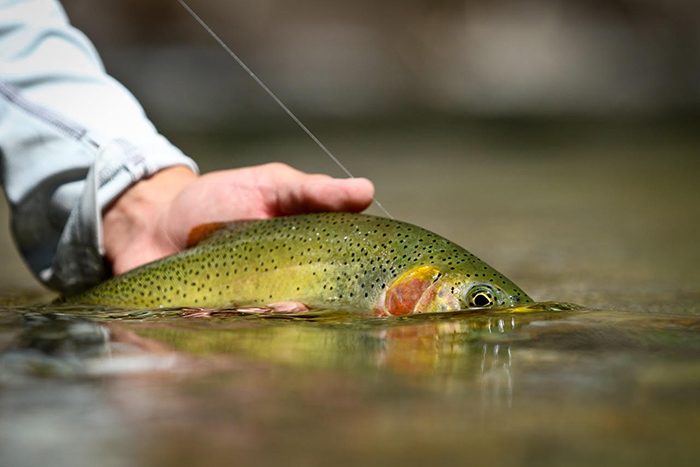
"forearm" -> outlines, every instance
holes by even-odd
[[[106,73],[99,56],[89,39],[79,30],[71,26],[60,3],[55,0],[36,0],[14,1],[0,0],[0,77],[4,83],[14,88],[26,99],[78,126],[90,131],[91,136],[100,147],[106,146],[111,140],[126,139],[132,146],[153,148],[157,151],[172,150],[168,142],[160,135],[146,117],[140,104],[128,90]]]
[[[12,228],[20,250],[37,276],[50,287],[64,291],[78,290],[101,280],[112,272],[103,263],[101,212],[136,182],[174,165],[185,165],[192,172],[197,170],[196,165],[160,135],[146,118],[139,104],[128,91],[106,74],[91,44],[81,33],[70,26],[59,4],[49,0],[36,0],[21,2],[0,2],[0,156],[2,160],[2,182],[12,209]]]

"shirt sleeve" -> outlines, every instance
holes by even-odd
[[[60,4],[54,0],[0,0],[0,175],[11,210],[11,230],[19,250],[36,276],[49,287],[65,293],[77,292],[97,283],[110,275],[110,269],[104,264],[101,229],[102,210],[134,183],[166,167],[183,164],[198,172],[196,164],[156,131],[136,99],[120,84],[107,74],[92,44],[81,32],[71,26]]]

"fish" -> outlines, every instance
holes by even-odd
[[[533,301],[509,279],[465,249],[433,232],[402,221],[355,213],[327,212],[254,220],[208,224],[195,228],[190,235],[190,248],[112,278],[80,294],[64,299],[65,304],[103,305],[131,309],[178,308],[192,307],[198,309],[260,309],[270,311],[304,311],[310,309],[345,310],[383,317],[473,309],[512,307]]]

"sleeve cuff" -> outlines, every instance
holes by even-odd
[[[104,261],[102,239],[102,210],[131,186],[143,178],[150,176],[163,169],[178,165],[185,165],[198,174],[199,170],[195,162],[160,135],[152,143],[136,146],[123,139],[114,139],[100,149],[96,158],[88,173],[82,194],[72,211],[61,236],[51,269],[41,272],[41,279],[50,287],[68,294],[76,293],[96,284],[110,276],[111,272]]]

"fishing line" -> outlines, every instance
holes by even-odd
[[[296,116],[256,75],[223,41],[192,9],[184,0],[177,0],[183,7],[216,41],[249,75],[287,114],[325,153],[349,178],[356,178],[326,147]],[[373,201],[389,218],[394,219],[394,218],[375,197]]]

